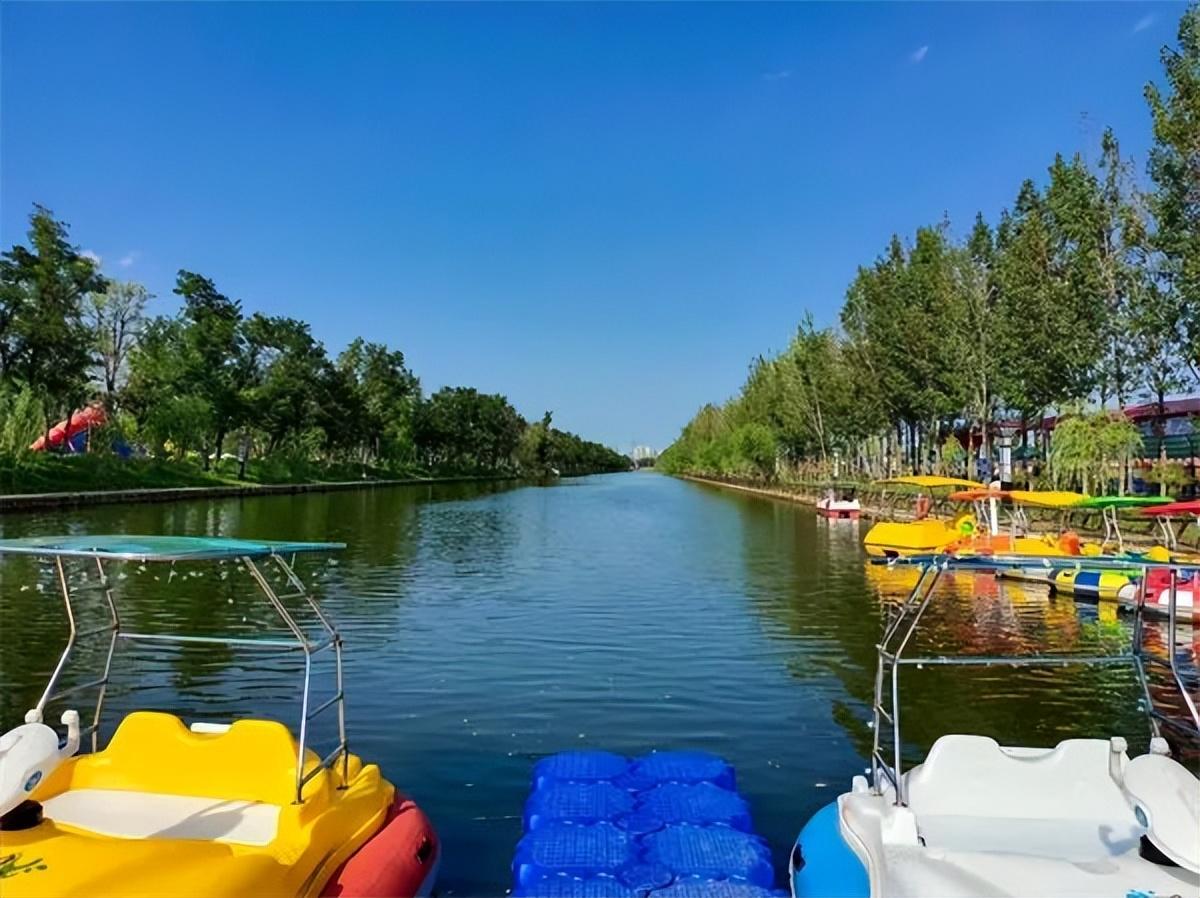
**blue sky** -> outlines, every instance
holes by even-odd
[[[357,334],[401,348],[428,390],[457,383],[504,393],[530,418],[552,408],[558,425],[627,450],[636,441],[665,446],[700,404],[735,393],[754,355],[783,347],[807,308],[820,323],[832,323],[855,267],[871,261],[890,237],[948,215],[961,232],[979,209],[993,219],[1026,177],[1041,177],[1056,151],[1093,150],[1106,124],[1142,163],[1150,140],[1142,85],[1159,76],[1158,49],[1172,39],[1182,4],[729,4],[527,5],[4,3],[0,12],[0,244],[22,241],[31,203],[40,202],[70,223],[74,240],[100,256],[107,274],[145,282],[168,313],[175,269],[199,270],[251,310],[302,317],[334,353]]]

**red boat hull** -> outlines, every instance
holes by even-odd
[[[398,793],[383,825],[328,881],[320,894],[325,898],[406,898],[431,893],[441,852],[437,836],[428,818],[410,799]]]
[[[859,510],[833,509],[818,507],[816,513],[820,516],[831,519],[840,519],[857,520],[860,514]]]

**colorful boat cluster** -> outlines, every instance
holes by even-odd
[[[703,752],[657,751],[632,760],[604,751],[579,751],[548,756],[535,766],[532,790],[524,809],[525,834],[518,845],[513,864],[513,895],[540,898],[607,896],[618,898],[693,896],[701,898],[753,898],[783,894],[773,891],[775,876],[767,844],[753,832],[749,805],[735,790],[735,772],[724,760]]]
[[[1045,559],[1090,558],[1112,551],[1123,561],[1149,563],[1196,560],[1197,555],[1180,551],[1174,521],[1200,520],[1200,499],[1176,503],[1164,497],[1128,496],[1091,496],[1065,491],[1005,490],[955,478],[923,475],[893,478],[879,483],[918,489],[914,520],[879,520],[866,533],[863,546],[870,557],[891,558],[940,553],[961,556],[1009,555],[1030,558],[1030,564],[1002,571],[998,576],[1044,584],[1055,592],[1087,600],[1114,600],[1127,609],[1141,602],[1151,614],[1165,614],[1168,599],[1162,574],[1154,578],[1135,566],[1124,565],[1107,570],[1056,565],[1051,571],[1043,563]],[[1027,508],[1065,512],[1076,511],[1100,512],[1106,534],[1099,542],[1081,540],[1072,530],[1038,533],[1031,529]],[[1127,547],[1120,526],[1120,512],[1155,518],[1163,543],[1145,550]],[[1177,581],[1177,613],[1188,619],[1196,614],[1194,578],[1185,573]],[[933,496],[971,509],[948,519],[929,517]]]

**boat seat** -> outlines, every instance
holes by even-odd
[[[1147,836],[1152,844],[1179,866],[1200,874],[1200,783],[1186,768],[1165,755],[1148,754],[1136,757],[1126,765],[1123,777],[1125,792],[1144,816],[1149,829]]]
[[[56,823],[116,838],[141,839],[182,839],[265,847],[276,839],[281,807],[272,804],[159,793],[85,788],[69,790],[47,799],[43,804],[45,816]]]
[[[295,798],[297,742],[285,725],[274,721],[245,719],[236,721],[227,728],[191,730],[175,715],[138,711],[124,717],[103,752],[77,757],[47,778],[34,797],[45,804],[50,798],[75,791],[100,790],[181,798],[198,798],[216,802],[235,802],[281,806],[290,804]],[[305,787],[305,795],[314,794],[328,782],[327,772],[322,771]],[[306,767],[320,763],[312,750],[306,751]]]
[[[928,847],[959,851],[1016,853],[1081,861],[1124,853],[1134,847],[1145,830],[1136,818],[1124,794],[1109,773],[1110,743],[1100,739],[1069,739],[1050,750],[1002,748],[993,738],[952,734],[937,740],[924,763],[907,775],[908,803],[916,818],[918,832]]]

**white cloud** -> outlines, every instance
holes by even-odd
[[[102,259],[100,255],[94,251],[89,249],[84,249],[79,255],[92,261],[97,268],[102,264]]]
[[[929,45],[923,45],[909,55],[909,59],[914,64],[919,64],[925,60],[929,50]]]
[[[1133,28],[1133,33],[1138,33],[1150,27],[1156,20],[1156,16],[1153,14],[1147,14],[1138,19]]]
[[[127,268],[131,266],[136,262],[140,255],[140,251],[131,251],[123,256],[118,260],[118,264],[122,267]]]
[[[792,76],[792,72],[790,69],[783,69],[764,73],[762,77],[767,81],[776,81],[786,79]]]

